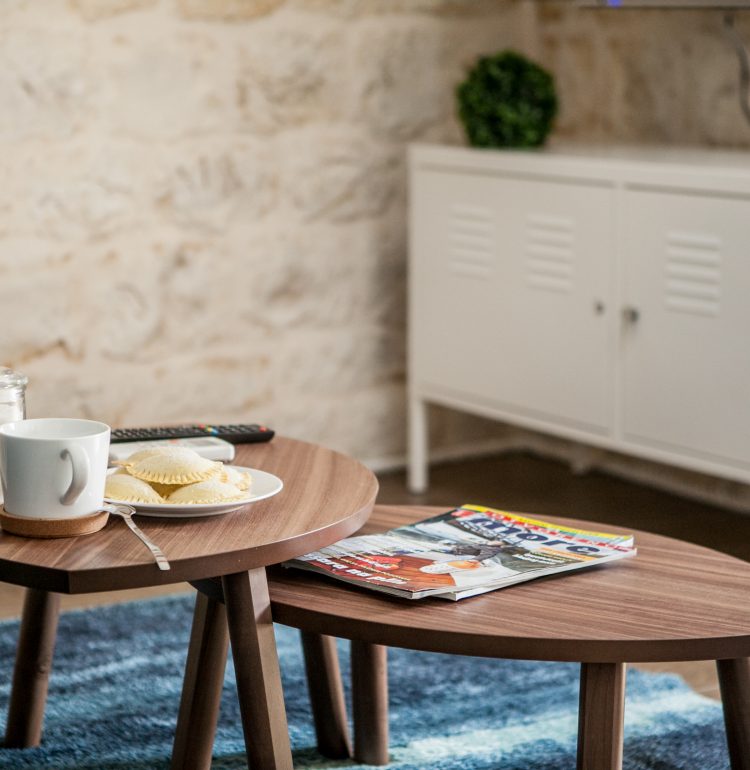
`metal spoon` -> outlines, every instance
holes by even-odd
[[[133,521],[132,516],[136,511],[132,506],[121,504],[104,504],[103,509],[122,518],[133,533],[146,545],[153,555],[159,569],[164,571],[171,570],[170,565],[166,557],[159,547],[155,545]]]

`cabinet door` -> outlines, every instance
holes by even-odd
[[[628,442],[676,454],[746,469],[750,468],[750,224],[750,200],[643,190],[625,193],[625,303],[639,311],[638,320],[625,322],[622,330],[623,368],[623,437]]]
[[[611,223],[612,191],[606,187],[541,179],[420,170],[413,181],[412,198],[411,345],[415,379],[469,397],[511,418],[517,416],[532,424],[553,424],[587,432],[607,433],[611,423],[612,371],[609,298],[612,255]]]
[[[493,204],[494,179],[483,176],[473,177],[429,171],[420,171],[413,175],[410,193],[411,222],[410,226],[409,305],[410,361],[412,379],[422,384],[430,384],[463,395],[488,396],[494,391],[490,379],[497,355],[496,336],[499,285],[497,259],[498,225]]]

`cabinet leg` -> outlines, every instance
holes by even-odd
[[[171,764],[171,770],[210,770],[213,746],[218,716],[228,649],[228,632],[224,605],[198,592],[196,602]]]
[[[582,663],[581,668],[577,765],[577,770],[621,770],[623,754],[623,728],[626,667],[624,663]]]
[[[351,748],[345,702],[335,638],[314,633],[302,631],[301,634],[312,713],[315,726],[318,751],[324,756],[334,759],[350,758]]]
[[[717,669],[723,706],[731,770],[750,770],[750,658],[717,660]]]
[[[354,759],[358,762],[371,765],[384,765],[388,763],[388,690],[387,667],[387,647],[354,640],[351,643],[351,658],[354,732]]]
[[[271,614],[271,608],[265,569],[257,568],[249,571],[223,576],[222,582],[235,669],[240,708],[249,766],[253,770],[292,770],[292,760],[278,659]]]
[[[43,721],[58,623],[60,600],[59,594],[33,589],[27,589],[24,603],[12,683],[7,725],[4,745],[9,748],[25,748],[38,746],[41,740]]]
[[[428,474],[428,444],[429,438],[428,415],[428,404],[420,398],[415,396],[409,396],[408,408],[408,487],[411,492],[417,494],[425,493],[429,481]]]

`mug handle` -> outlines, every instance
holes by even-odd
[[[70,445],[72,446],[63,449],[60,455],[62,459],[70,459],[72,467],[72,479],[69,487],[61,497],[60,502],[64,505],[72,505],[78,498],[85,488],[88,482],[90,467],[88,456],[82,448],[75,444]]]

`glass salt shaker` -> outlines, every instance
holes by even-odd
[[[25,375],[5,367],[0,367],[0,425],[24,419],[26,415],[25,404],[25,392],[28,380]]]
[[[25,392],[28,381],[27,377],[21,373],[17,372],[5,367],[0,367],[0,425],[25,419]],[[0,506],[3,501],[3,491],[0,487]]]

